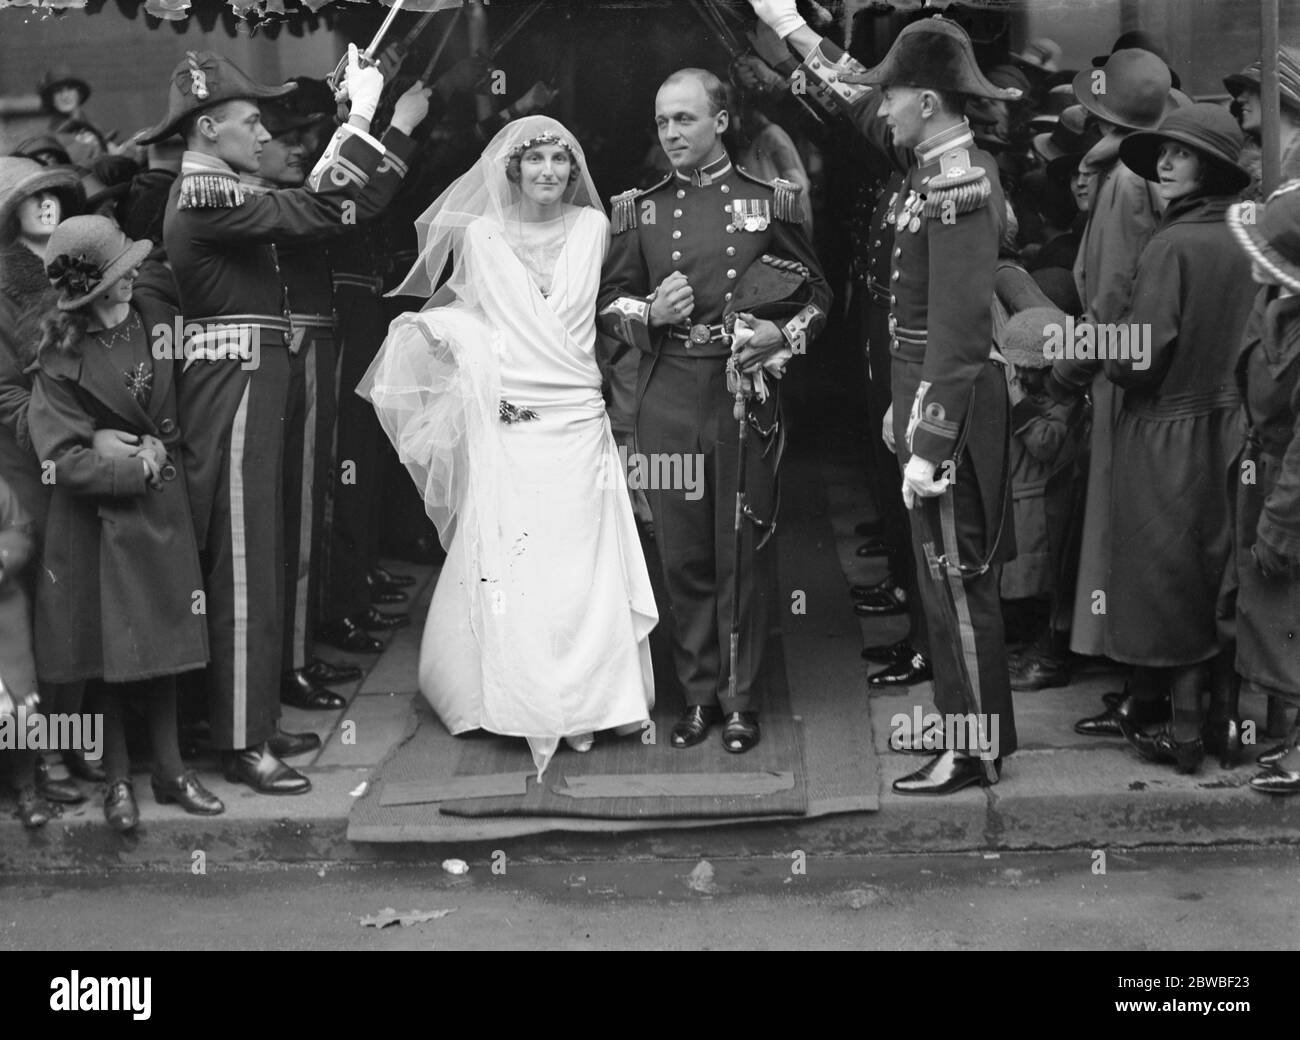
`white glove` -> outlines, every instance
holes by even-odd
[[[935,497],[945,492],[950,482],[946,475],[938,481],[934,481],[935,464],[916,455],[911,455],[904,469],[902,491],[905,506],[908,510],[913,508],[918,498]]]
[[[362,67],[356,45],[349,43],[348,48],[345,88],[350,102],[350,115],[372,120],[377,109],[384,82],[382,73],[377,66]]]
[[[882,439],[890,452],[896,454],[896,449],[894,432],[893,427],[893,406],[892,402],[888,407],[883,419],[882,426]]]
[[[796,0],[749,0],[758,18],[771,28],[776,35],[783,39],[799,29],[807,26],[806,21],[797,13]]]

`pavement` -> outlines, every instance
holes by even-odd
[[[1118,671],[1095,664],[1080,671],[1068,687],[1015,696],[1020,749],[1007,763],[1000,784],[939,798],[896,796],[889,784],[925,760],[888,750],[891,718],[933,708],[928,686],[887,695],[871,694],[872,735],[881,760],[880,810],[815,819],[609,835],[553,833],[509,839],[509,856],[519,863],[789,856],[794,849],[810,855],[837,856],[973,851],[1132,848],[1145,846],[1300,845],[1300,799],[1270,798],[1249,790],[1254,754],[1232,771],[1210,759],[1191,777],[1140,760],[1122,740],[1101,740],[1074,735],[1073,721],[1101,710],[1100,693],[1120,687]],[[26,832],[13,816],[11,799],[0,799],[0,875],[141,868],[168,869],[194,864],[395,863],[439,862],[448,856],[487,863],[502,841],[457,845],[362,845],[346,841],[347,813],[377,764],[410,731],[422,621],[436,572],[390,561],[390,568],[417,575],[412,625],[387,636],[383,654],[369,658],[326,652],[332,660],[353,660],[368,670],[360,683],[338,688],[350,701],[342,711],[318,713],[285,708],[284,729],[320,733],[323,749],[292,762],[313,779],[310,794],[286,798],[259,796],[221,779],[212,760],[198,764],[204,783],[227,804],[223,816],[204,818],[154,804],[144,771],[134,778],[143,821],[133,836],[118,836],[104,825],[98,794],[37,832]],[[878,580],[884,563],[856,558],[853,526],[870,512],[859,474],[849,459],[820,464],[844,578],[843,587],[808,589],[806,594],[840,597],[849,610],[848,583]],[[905,618],[862,622],[863,645],[893,641],[904,633]],[[1242,705],[1262,747],[1265,705],[1247,700]],[[867,662],[861,662],[860,681],[842,696],[867,697]]]

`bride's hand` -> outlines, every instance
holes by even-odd
[[[392,127],[409,136],[413,131],[425,118],[429,108],[430,88],[425,87],[422,82],[417,80],[408,90],[399,97],[395,104],[394,112],[391,122]]]

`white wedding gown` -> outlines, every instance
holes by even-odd
[[[540,777],[563,737],[637,725],[647,720],[655,698],[648,636],[659,619],[624,479],[600,390],[601,380],[594,354],[596,297],[609,226],[603,212],[587,207],[566,207],[562,220],[543,224],[497,223],[485,218],[469,225],[457,257],[457,303],[398,318],[363,385],[421,491],[449,550],[424,627],[418,687],[453,735],[477,728],[527,739]]]

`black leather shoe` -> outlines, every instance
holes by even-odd
[[[377,564],[369,570],[368,575],[372,580],[382,584],[392,585],[401,588],[407,588],[416,584],[416,578],[410,575],[394,573]]]
[[[1251,788],[1262,793],[1281,795],[1290,795],[1300,792],[1300,773],[1284,769],[1275,763],[1253,778],[1249,782]]]
[[[689,706],[671,730],[670,743],[674,748],[683,749],[699,744],[706,738],[710,728],[722,719],[720,708],[713,706]]]
[[[64,750],[62,754],[62,759],[71,776],[90,783],[104,783],[107,779],[102,763],[88,761],[82,752],[74,750]]]
[[[267,740],[267,746],[273,755],[279,758],[287,758],[317,750],[321,747],[321,738],[314,733],[287,733],[280,731]]]
[[[222,801],[202,786],[193,772],[189,771],[175,778],[163,780],[155,776],[150,779],[155,801],[160,805],[173,803],[178,804],[188,813],[207,816],[218,815],[224,812],[225,807]]]
[[[933,678],[932,666],[928,658],[917,651],[909,658],[896,661],[881,671],[869,676],[866,684],[873,689],[883,689],[910,686],[929,681]]]
[[[355,622],[362,628],[370,632],[379,631],[389,631],[408,626],[410,622],[410,615],[406,613],[385,613],[372,606],[366,610],[354,616]]]
[[[1139,729],[1168,721],[1170,708],[1167,700],[1138,700],[1126,694],[1116,709],[1108,707],[1100,714],[1079,720],[1074,727],[1075,732],[1086,736],[1125,737],[1121,726],[1121,719],[1128,718]]]
[[[1256,761],[1259,765],[1267,767],[1277,764],[1291,749],[1292,745],[1288,740],[1267,749],[1256,757]]]
[[[389,605],[407,603],[408,595],[397,586],[375,580],[373,576],[368,575],[366,579],[371,603]]]
[[[857,547],[855,551],[858,557],[867,558],[886,556],[891,554],[891,550],[880,537],[869,538],[869,539]]]
[[[39,794],[33,782],[22,786],[17,795],[17,817],[25,828],[36,829],[46,825],[56,814],[58,810]]]
[[[892,588],[875,592],[869,595],[856,598],[854,609],[858,616],[870,617],[896,615],[907,613],[906,592],[902,587],[897,586]]]
[[[883,664],[891,664],[897,661],[909,659],[915,653],[908,637],[904,637],[894,643],[868,646],[861,651],[861,657],[868,661]]]
[[[139,824],[139,811],[131,783],[126,780],[120,780],[108,785],[104,803],[104,815],[110,827],[119,832],[127,832],[132,830]]]
[[[944,751],[913,773],[898,779],[892,785],[894,791],[901,794],[945,795],[972,785],[988,786],[997,782],[986,775],[984,762],[963,752]],[[1000,778],[1001,758],[994,759],[994,773]]]
[[[864,538],[877,538],[883,533],[883,524],[878,521],[862,521],[855,525],[854,530],[855,535]]]
[[[306,710],[339,710],[346,707],[347,701],[343,696],[315,683],[299,670],[282,676],[280,694],[281,703]]]
[[[363,676],[362,668],[350,664],[344,665],[328,662],[318,658],[313,658],[306,667],[301,670],[304,675],[314,682],[326,685],[344,684],[360,680]]]
[[[856,599],[867,598],[882,591],[887,591],[898,586],[898,582],[894,578],[892,574],[887,574],[882,580],[873,584],[850,584],[850,595]]]
[[[1174,739],[1167,727],[1148,733],[1135,726],[1131,719],[1120,716],[1120,727],[1125,738],[1138,752],[1141,756],[1149,761],[1174,765],[1178,772],[1188,774],[1197,772],[1204,757],[1204,746],[1200,735],[1190,741],[1181,742]]]
[[[316,632],[317,639],[340,650],[352,653],[379,654],[384,650],[384,644],[366,633],[354,618],[345,617],[320,626]]]
[[[37,755],[35,760],[34,775],[34,783],[39,794],[49,801],[64,804],[80,804],[86,800],[86,795],[72,779],[56,779],[50,775],[48,764],[42,755]]]
[[[1068,663],[1063,660],[1047,658],[1037,654],[1030,654],[1022,657],[1019,669],[1013,668],[1010,675],[1010,687],[1013,691],[1024,692],[1031,692],[1046,688],[1068,686],[1070,677]]]
[[[277,758],[265,743],[241,750],[223,752],[222,758],[225,778],[232,783],[243,783],[253,788],[258,794],[293,795],[307,793],[312,787],[309,779]]]
[[[760,742],[761,734],[757,712],[730,712],[724,719],[722,739],[725,750],[737,754],[747,752]]]

